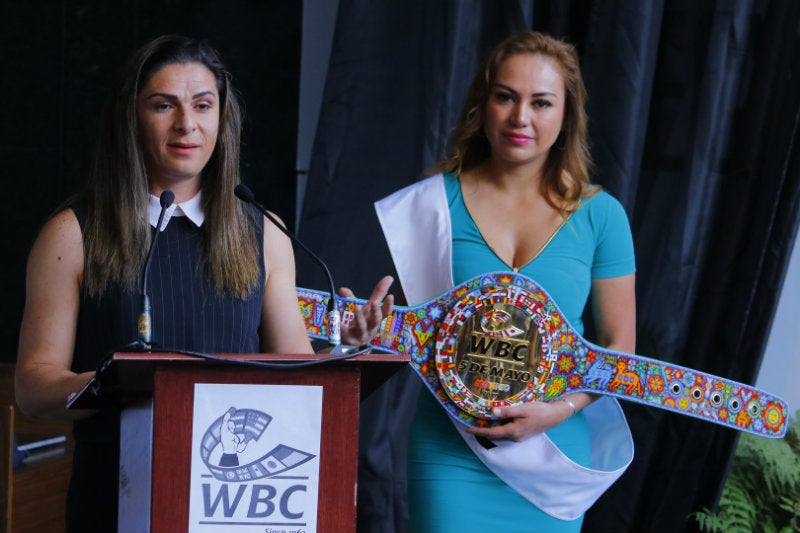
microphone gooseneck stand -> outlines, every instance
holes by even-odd
[[[324,271],[328,281],[330,292],[330,296],[327,306],[328,328],[328,341],[333,346],[337,346],[341,344],[341,317],[337,306],[335,292],[335,286],[330,271],[325,262],[312,251],[301,241],[289,231],[273,216],[260,204],[256,201],[252,192],[245,184],[240,184],[235,187],[234,192],[237,197],[246,203],[254,206],[281,231],[290,238],[290,240],[302,248],[313,260],[319,264]]]
[[[151,263],[161,230],[161,226],[167,209],[174,203],[174,192],[165,189],[160,196],[160,204],[161,208],[155,231],[151,240],[150,246],[143,270],[141,279],[142,297],[142,310],[138,320],[138,339],[136,343],[141,349],[150,349],[152,338],[152,311],[149,293],[149,272]]]

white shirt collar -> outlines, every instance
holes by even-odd
[[[170,219],[174,216],[185,216],[198,227],[202,226],[205,217],[201,205],[202,191],[199,191],[193,198],[181,203],[174,203],[166,209],[160,231],[164,231]],[[160,199],[151,193],[148,208],[149,223],[152,227],[156,227],[161,210]]]

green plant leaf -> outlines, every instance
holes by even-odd
[[[782,439],[770,439],[748,434],[741,434],[731,468],[722,491],[716,513],[705,508],[691,515],[697,523],[700,530],[706,533],[734,533],[738,532],[781,533],[800,533],[800,433],[798,426],[799,410],[789,422],[786,436]]]

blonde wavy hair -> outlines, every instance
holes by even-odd
[[[549,153],[543,171],[542,182],[542,194],[551,206],[565,214],[575,211],[581,199],[596,193],[600,187],[591,186],[589,174],[592,166],[587,139],[587,118],[585,110],[587,94],[580,70],[578,54],[573,45],[539,32],[527,31],[512,35],[499,44],[485,59],[475,76],[468,90],[466,99],[452,133],[450,155],[431,168],[431,173],[448,172],[459,173],[473,169],[491,156],[491,148],[484,132],[486,105],[494,86],[499,65],[511,56],[522,54],[539,54],[553,59],[560,67],[566,91],[562,130]]]

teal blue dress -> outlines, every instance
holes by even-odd
[[[557,519],[540,510],[495,476],[469,449],[431,393],[422,391],[409,437],[408,462],[409,512],[413,531],[421,533],[520,532],[532,533],[539,532],[553,533],[580,532],[583,517],[570,521]],[[608,278],[626,275],[635,272],[632,238],[626,214],[618,201],[603,191],[584,201],[580,208],[565,222],[538,256],[518,271],[537,281],[555,301],[573,327],[583,334],[582,314],[591,288],[591,278]],[[512,270],[488,246],[464,204],[458,179],[449,173],[444,179],[452,227],[453,279],[456,284],[486,272]],[[575,463],[588,467],[590,458],[589,429],[581,412],[545,433]]]

